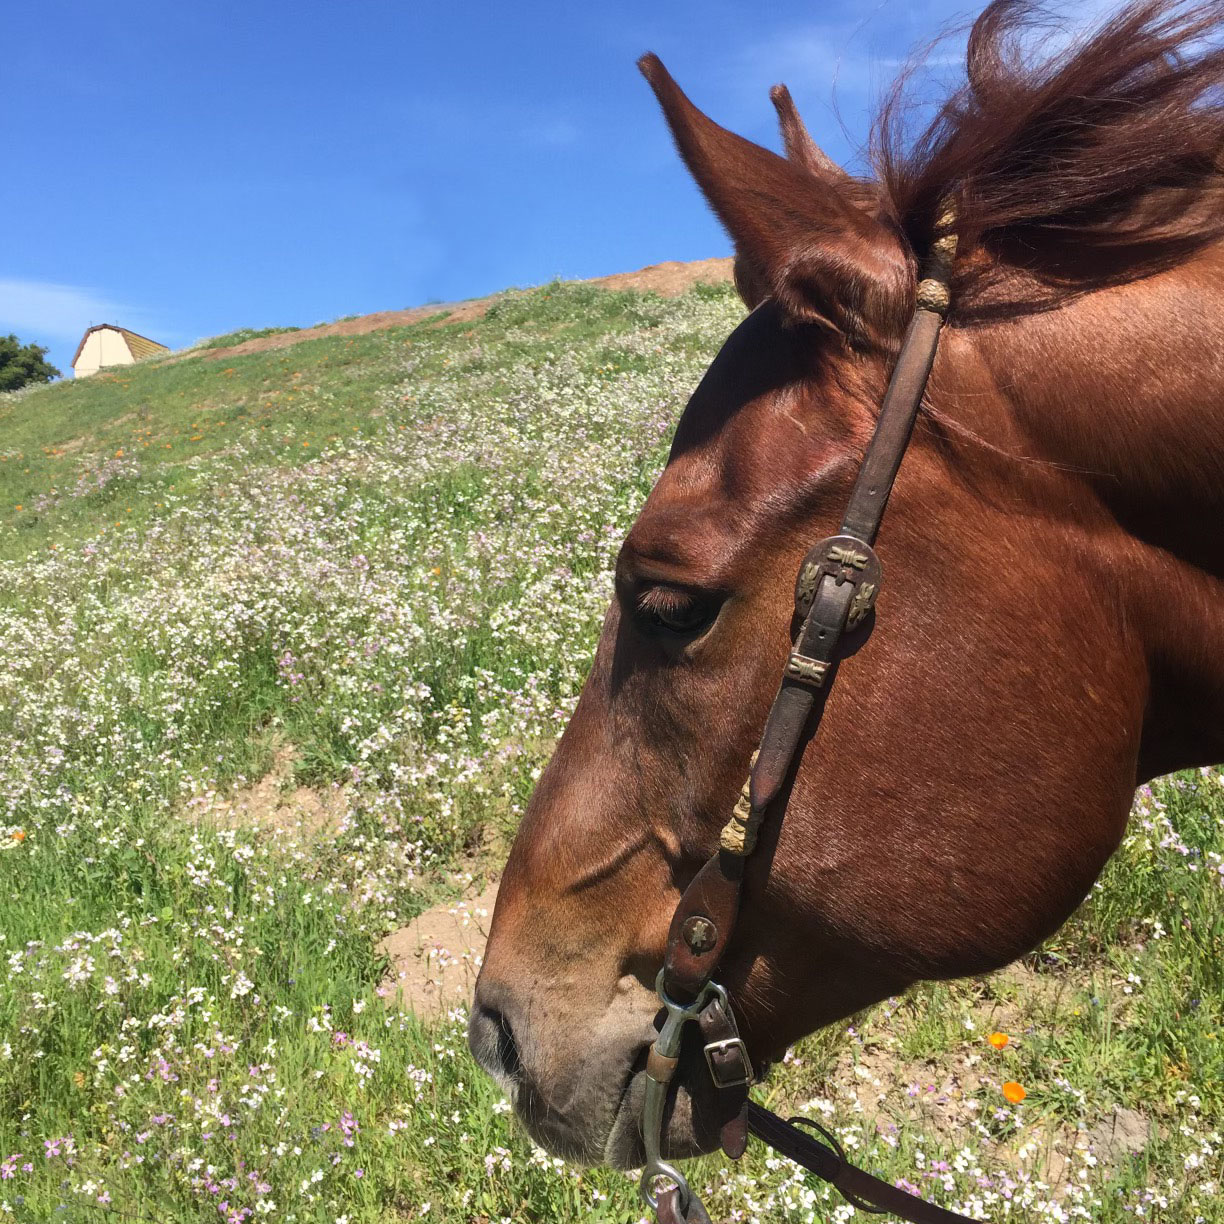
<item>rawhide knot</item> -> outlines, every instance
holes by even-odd
[[[750,796],[751,769],[756,763],[759,753],[758,749],[752,755],[748,778],[744,782],[730,818],[722,829],[720,837],[720,848],[724,851],[742,857],[750,855],[754,849],[763,813],[753,809]]]
[[[933,241],[927,257],[923,262],[920,280],[917,289],[916,308],[929,310],[945,318],[951,303],[950,280],[958,243],[958,237],[955,231],[956,215],[955,207],[950,203],[946,203],[936,224],[937,237]]]

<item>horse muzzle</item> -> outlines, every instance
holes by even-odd
[[[532,1138],[548,1151],[569,1161],[630,1169],[641,1168],[648,1159],[642,1123],[647,1096],[647,1062],[659,1034],[661,1015],[654,998],[638,985],[597,1018],[568,1019],[558,1007],[539,1014],[512,993],[482,981],[469,1019],[468,1042],[476,1061],[500,1085]],[[713,1150],[719,1145],[720,1101],[713,1090],[699,1032],[689,1024],[676,1056],[676,1066],[662,1103],[658,1155],[666,1159],[681,1159]]]

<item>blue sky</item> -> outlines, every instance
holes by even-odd
[[[768,86],[788,83],[819,142],[838,160],[852,159],[866,134],[869,105],[911,49],[968,9],[945,0],[887,0],[880,4],[639,0],[613,5],[573,3],[443,4],[382,0],[208,3],[131,0],[123,5],[11,0],[5,5],[5,69],[0,75],[0,111],[5,117],[6,173],[0,181],[0,331],[45,344],[65,373],[81,333],[91,322],[116,321],[176,347],[241,326],[305,325],[346,315],[479,295],[506,287],[630,270],[652,262],[726,254],[729,244],[685,175],[634,59],[655,50],[698,104],[726,126],[777,147]]]

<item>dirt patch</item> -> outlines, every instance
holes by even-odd
[[[93,445],[97,443],[98,439],[92,436],[81,436],[48,448],[48,453],[56,456],[75,453],[83,448],[87,443]],[[109,423],[108,428],[113,430],[136,421],[142,414],[130,412],[121,415]]]
[[[1111,1115],[1085,1132],[1084,1141],[1111,1167],[1119,1165],[1126,1156],[1141,1153],[1146,1147],[1151,1137],[1152,1128],[1150,1120],[1137,1111],[1116,1106]]]
[[[699,283],[712,284],[730,283],[733,278],[731,258],[712,258],[689,262],[669,261],[649,266],[634,272],[615,274],[585,282],[613,290],[635,290],[643,292],[654,292],[666,297],[679,296]]]
[[[386,983],[397,1003],[421,1016],[434,1016],[470,1003],[477,974],[481,964],[498,887],[496,882],[486,883],[480,892],[471,889],[459,901],[433,907],[382,941],[378,949],[391,960]]]
[[[280,333],[251,339],[229,347],[177,354],[170,362],[200,355],[209,360],[226,360],[243,354],[287,348],[300,342],[330,336],[352,336],[421,322],[436,317],[447,323],[470,321],[482,317],[493,303],[505,297],[507,292],[458,303],[435,304],[396,311],[385,311],[296,331]],[[627,273],[621,273],[580,282],[615,290],[653,291],[663,296],[678,296],[699,283],[719,284],[732,281],[732,260],[727,257],[687,262],[669,261]]]
[[[274,840],[289,843],[311,843],[341,832],[348,814],[347,796],[340,786],[319,789],[292,785],[294,750],[288,745],[277,748],[270,771],[259,781],[224,798],[214,797],[199,814],[200,818],[220,827],[257,829],[266,833]]]

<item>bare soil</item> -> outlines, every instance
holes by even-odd
[[[322,789],[292,785],[294,749],[285,744],[276,750],[271,770],[254,784],[236,791],[231,797],[215,799],[201,814],[201,818],[223,828],[252,828],[260,830],[275,840],[287,843],[312,843],[339,832],[348,811],[348,800],[343,788],[336,786]]]
[[[226,360],[242,354],[286,348],[301,342],[328,336],[350,336],[421,322],[435,317],[446,323],[466,322],[482,317],[493,303],[516,291],[508,291],[491,296],[457,303],[434,304],[396,311],[385,311],[305,329],[259,337],[228,347],[204,350],[198,354],[209,360]],[[732,260],[727,257],[687,262],[670,261],[648,266],[635,272],[621,273],[582,282],[614,290],[652,291],[663,296],[679,296],[697,283],[717,284],[732,280]],[[196,356],[193,351],[177,357]]]
[[[981,1098],[983,1085],[999,1076],[987,1053],[968,1052],[954,1063],[948,1059],[907,1058],[885,1044],[843,1048],[826,1078],[831,1094],[843,1099],[847,1088],[854,1098],[854,1113],[877,1130],[886,1134],[902,1119],[920,1116],[925,1133],[936,1135],[951,1149],[974,1142],[974,1128],[983,1118],[974,1101]],[[1092,1152],[1101,1164],[1118,1169],[1128,1157],[1146,1148],[1153,1124],[1143,1113],[1115,1106],[1111,1114],[1092,1128],[1054,1120],[1038,1121],[1027,1134],[1039,1143],[1037,1169],[1041,1180],[1051,1187],[1060,1187],[1074,1176],[1079,1153]],[[994,976],[994,983],[1003,985],[1004,996],[1014,990],[1016,998],[983,997],[971,1012],[979,1035],[998,1030],[1022,1033],[1033,1012],[1057,1016],[1066,986],[1017,962]],[[1015,1164],[1019,1157],[1010,1142],[1000,1142],[993,1150],[993,1159]],[[801,1099],[787,1103],[802,1110]]]
[[[430,908],[408,925],[385,937],[378,949],[391,960],[386,982],[399,1005],[422,1016],[435,1016],[470,1003],[484,951],[498,887],[495,881],[478,890],[471,887],[459,901]]]
[[[382,940],[378,949],[391,961],[385,984],[398,1004],[423,1016],[438,1016],[455,1007],[469,1005],[484,949],[497,893],[497,882],[469,883],[460,900],[436,905]],[[293,745],[281,744],[276,750],[270,770],[263,778],[226,796],[214,796],[194,817],[217,828],[251,828],[287,848],[315,843],[340,833],[350,808],[343,787],[316,788],[293,785]]]

